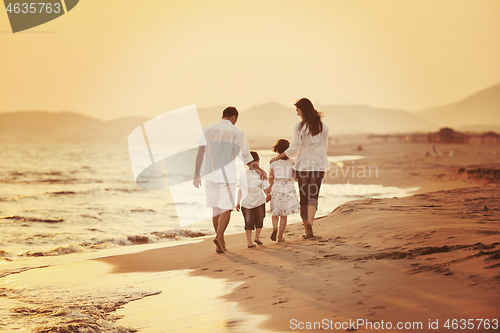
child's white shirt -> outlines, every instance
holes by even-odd
[[[264,195],[263,190],[267,189],[271,185],[266,178],[266,180],[262,180],[257,172],[253,170],[249,170],[245,173],[240,175],[238,183],[238,187],[242,190],[242,197],[241,206],[248,209],[254,208],[259,206],[266,202],[266,198]]]

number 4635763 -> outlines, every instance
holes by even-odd
[[[456,319],[450,320],[449,318],[443,326],[448,329],[480,329],[482,328],[487,330],[490,329],[494,329],[494,330],[498,329],[499,325],[498,319],[488,320],[490,319],[459,319],[461,320]]]
[[[47,13],[61,13],[61,3],[56,3],[52,4],[52,3],[9,3],[6,9],[7,13],[23,13],[25,14],[30,13],[34,14],[35,13],[41,13],[45,11]]]

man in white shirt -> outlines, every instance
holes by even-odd
[[[193,184],[197,189],[201,184],[201,178],[200,173],[202,164],[204,159],[206,160],[204,175],[206,191],[206,199],[207,207],[212,207],[212,220],[216,235],[214,242],[216,246],[216,252],[221,253],[226,249],[224,237],[224,233],[230,220],[230,216],[231,212],[235,206],[234,196],[237,182],[235,160],[236,156],[240,157],[245,164],[250,165],[253,161],[246,138],[243,132],[235,126],[238,118],[238,112],[236,108],[229,106],[223,112],[222,119],[218,122],[204,128],[198,143],[199,147],[196,162]],[[259,167],[255,167],[254,169],[262,179],[267,179],[266,172]]]

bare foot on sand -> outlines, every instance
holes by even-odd
[[[305,233],[306,234],[302,236],[305,238],[312,238],[314,237],[312,227],[310,223],[304,223]]]
[[[222,253],[224,252],[223,249],[220,244],[218,239],[216,238],[214,238],[213,242],[215,243],[216,247],[216,252],[218,253]]]

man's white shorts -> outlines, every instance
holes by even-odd
[[[225,210],[233,210],[235,206],[235,197],[236,183],[216,183],[205,179],[205,183],[206,201],[207,207],[218,208]]]

